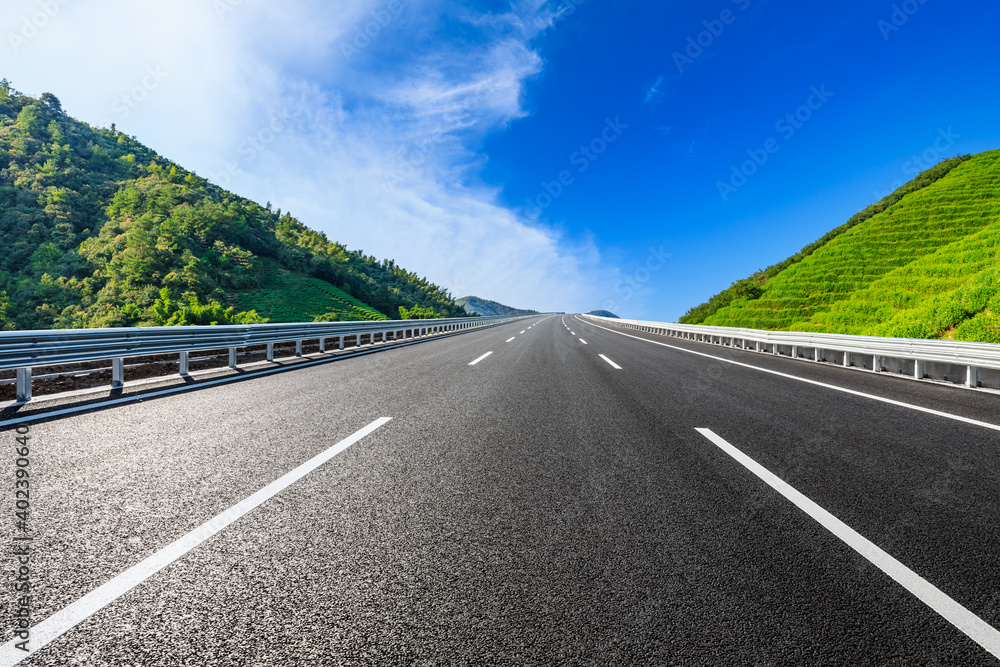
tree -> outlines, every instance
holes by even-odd
[[[172,299],[167,288],[163,288],[158,299],[146,312],[152,324],[159,326],[171,326],[253,324],[266,323],[267,319],[262,317],[254,310],[237,313],[234,307],[225,308],[215,300],[201,304],[196,294],[188,292],[184,293],[180,300]]]
[[[402,306],[399,307],[400,320],[429,319],[441,318],[435,313],[431,307],[423,307],[416,305],[409,309]]]
[[[6,316],[10,303],[9,299],[5,291],[0,291],[0,329],[7,328],[8,322]]]
[[[60,114],[64,113],[59,99],[53,94],[46,92],[41,95],[39,101],[53,111]]]

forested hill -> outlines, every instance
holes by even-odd
[[[484,299],[474,296],[469,296],[456,299],[456,303],[464,307],[469,314],[478,314],[485,317],[500,316],[514,317],[525,315],[533,315],[538,314],[538,311],[517,309],[491,300]]]
[[[276,322],[342,319],[396,319],[403,315],[464,317],[465,312],[445,291],[401,267],[345,248],[290,215],[227,192],[160,156],[132,137],[111,129],[97,129],[68,117],[54,95],[46,93],[37,99],[16,92],[6,80],[0,81],[0,262],[0,329],[111,327],[144,325],[258,322],[264,317]]]
[[[793,257],[737,283],[679,319],[684,323],[770,329],[920,338],[937,338],[1000,343],[1000,149],[946,160],[858,214]]]

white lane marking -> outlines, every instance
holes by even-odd
[[[993,655],[1000,658],[1000,631],[987,624],[983,620],[851,528],[712,431],[705,428],[696,428],[697,431],[848,545]]]
[[[488,357],[494,353],[491,351],[484,354],[468,364],[470,366],[474,366]]]
[[[17,648],[18,638],[0,646],[0,666],[5,667],[16,664],[39,650],[97,612],[185,555],[235,522],[353,445],[391,420],[387,417],[381,417],[261,489],[117,576],[31,628],[29,650],[25,652]]]
[[[595,324],[594,326],[614,333],[671,349],[742,367],[845,393],[949,419],[993,430],[1000,431],[1000,425],[989,423],[904,402],[878,396],[834,385],[744,363],[656,341],[651,340],[617,331]]]
[[[523,330],[519,333],[522,334],[526,333],[525,332],[525,330]]]
[[[621,370],[621,367],[607,357],[603,354],[599,354],[600,357],[615,369]]]
[[[515,340],[516,337],[517,336],[509,338],[507,341],[504,342],[508,343],[514,340]]]
[[[319,365],[334,363],[380,353],[384,351],[424,344],[436,339],[408,339],[388,346],[349,352],[335,356],[326,356],[310,361],[305,361],[289,366],[256,370],[252,374],[244,375],[228,376],[213,380],[200,381],[195,384],[175,386],[156,391],[135,394],[115,399],[77,405],[71,407],[32,414],[0,421],[0,428],[39,421],[99,409],[103,409],[171,395],[197,391],[201,389],[234,383],[312,367]],[[444,334],[444,338],[485,330],[499,325],[488,325],[481,328]],[[174,375],[165,375],[158,379],[165,381],[175,380],[180,376]],[[12,402],[6,405],[0,404],[0,408],[12,407],[18,404]],[[58,394],[53,399],[61,398]]]
[[[582,344],[586,345],[589,343],[583,339],[581,338],[579,339]]]
[[[575,332],[571,331],[570,330],[571,335],[575,335],[574,336],[576,335]]]

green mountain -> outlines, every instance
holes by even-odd
[[[498,316],[513,316],[532,315],[539,314],[538,311],[517,309],[504,305],[494,301],[484,299],[474,296],[457,298],[454,302],[463,307],[468,314],[477,314],[485,317]]]
[[[265,318],[275,322],[330,320],[398,319],[401,312],[456,317],[466,314],[443,289],[389,261],[380,261],[332,241],[289,215],[227,192],[164,158],[131,137],[112,129],[95,128],[66,116],[57,98],[47,93],[37,99],[18,93],[5,79],[0,82],[0,242],[5,251],[0,257],[0,329],[29,329],[258,322]]]
[[[587,314],[595,316],[617,319],[621,319],[618,315],[606,310],[595,310],[587,313]]]
[[[792,257],[735,284],[706,303],[690,310],[680,321],[684,323],[785,330],[994,342],[1000,342],[1000,150],[945,160]]]

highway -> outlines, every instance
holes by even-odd
[[[1000,642],[1000,396],[597,326],[570,315],[551,315],[286,372],[32,422],[31,656],[15,648],[8,612],[0,664],[51,665],[997,665]],[[14,429],[1,432],[13,471]],[[5,582],[7,606],[16,601]]]

